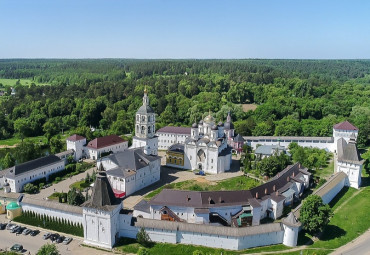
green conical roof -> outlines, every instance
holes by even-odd
[[[16,202],[13,202],[9,203],[6,207],[7,210],[12,210],[20,208],[20,207]]]

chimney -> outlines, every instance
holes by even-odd
[[[267,193],[267,188],[265,188],[265,196]]]
[[[276,185],[273,186],[273,190],[275,193],[276,189]]]
[[[258,197],[258,193],[257,191],[255,195],[256,197],[257,199]]]
[[[279,194],[278,190],[277,192],[276,190],[276,196],[280,195]]]
[[[293,177],[295,177],[295,173],[293,171]]]
[[[289,183],[289,177],[288,175],[287,180]]]
[[[221,195],[219,198],[219,203],[222,203],[223,201]]]

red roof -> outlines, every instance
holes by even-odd
[[[116,135],[111,135],[107,136],[96,138],[88,143],[87,147],[95,149],[98,149],[103,148],[108,146],[125,142],[125,140]]]
[[[343,130],[358,130],[358,128],[353,125],[349,122],[348,121],[344,121],[344,122],[339,123],[335,125],[334,124],[334,129]]]
[[[191,131],[191,128],[189,127],[177,127],[171,126],[167,126],[162,128],[158,130],[157,131],[157,132],[162,133],[166,133],[183,134],[190,135]]]
[[[85,137],[75,134],[67,138],[67,140],[72,141],[76,141],[85,139]]]

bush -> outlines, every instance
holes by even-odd
[[[193,255],[204,255],[204,253],[203,252],[199,250],[195,250],[193,253]]]
[[[28,184],[24,185],[24,192],[28,193],[29,194],[34,194],[38,192],[39,191],[38,187],[34,185],[31,183],[26,183]]]
[[[136,238],[138,243],[144,246],[145,247],[149,247],[151,243],[151,240],[148,234],[147,233],[144,228],[141,228],[139,232],[137,234]]]
[[[146,248],[140,248],[137,254],[140,255],[149,255],[150,253],[148,249]]]

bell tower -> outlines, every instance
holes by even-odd
[[[157,155],[158,145],[158,138],[155,134],[155,113],[152,107],[150,106],[147,88],[145,86],[143,100],[143,104],[136,113],[135,120],[135,135],[133,139],[133,148],[146,147],[146,152],[153,155]]]

